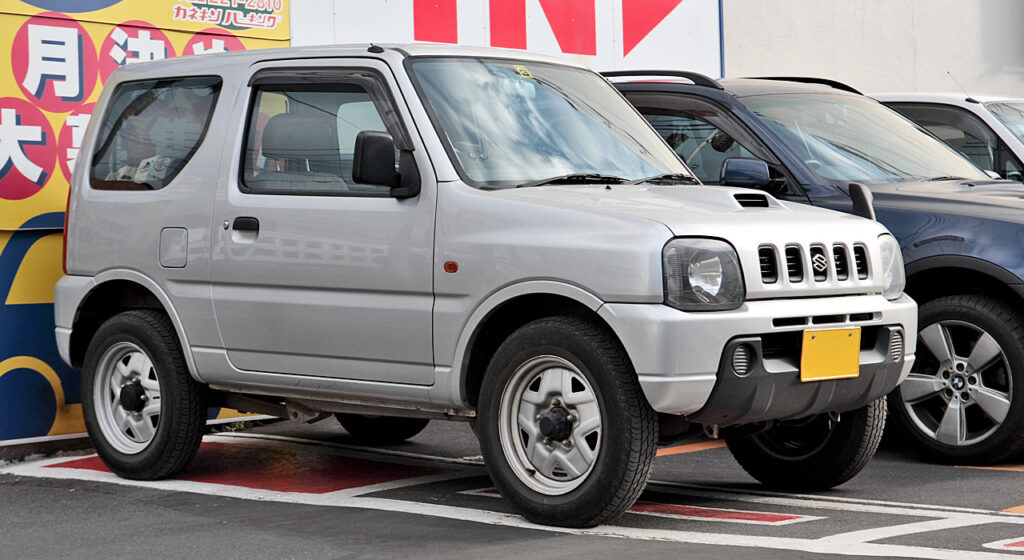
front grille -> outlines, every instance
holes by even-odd
[[[785,250],[786,264],[788,277],[790,282],[797,283],[803,281],[803,261],[801,252],[799,248],[795,246],[787,246]]]
[[[763,283],[768,284],[772,284],[778,281],[778,266],[774,249],[768,246],[764,246],[759,248],[758,252],[760,269]]]
[[[853,248],[855,264],[858,279],[867,279],[869,275],[867,254],[866,249],[863,245],[855,245]]]
[[[794,243],[783,245],[764,244],[759,246],[757,253],[762,285],[767,285],[808,283],[812,285],[831,286],[870,278],[870,262],[867,246],[862,243],[834,243],[830,244],[814,242],[806,245]]]

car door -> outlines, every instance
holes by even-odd
[[[901,103],[893,102],[886,104],[926,129],[945,143],[960,152],[982,169],[996,172],[1003,178],[1018,180],[1024,179],[1024,166],[991,128],[976,116],[961,108],[931,103]]]
[[[235,170],[223,180],[213,211],[212,292],[215,314],[224,349],[232,365],[240,370],[425,385],[434,382],[431,316],[433,302],[431,269],[436,191],[433,171],[403,105],[390,70],[383,62],[364,59],[265,64],[257,67],[236,101],[244,108],[245,133],[232,151]],[[417,196],[401,199],[390,196],[388,187],[359,184],[351,178],[356,135],[365,129],[390,133],[399,149],[412,150],[423,187]]]

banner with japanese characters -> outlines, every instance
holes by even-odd
[[[78,374],[59,359],[54,339],[53,288],[62,273],[62,230],[70,175],[100,90],[113,71],[125,65],[174,57],[289,45],[288,0],[3,0],[0,4],[0,445],[83,433]]]

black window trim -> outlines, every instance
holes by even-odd
[[[202,74],[198,75],[185,75],[134,80],[119,83],[111,94],[99,118],[100,127],[107,116],[107,112],[126,86],[148,83],[154,83],[154,87],[165,81],[170,85],[184,80],[200,80],[204,79],[215,80],[216,91],[214,100],[208,113],[198,140],[184,158],[185,162],[177,174],[162,187],[158,189],[154,188],[147,183],[139,183],[139,185],[148,188],[130,189],[106,189],[93,186],[92,181],[97,157],[102,157],[100,151],[105,153],[109,146],[109,141],[105,140],[103,145],[96,148],[90,156],[89,165],[89,187],[93,190],[123,192],[121,193],[150,192],[170,188],[175,181],[191,162],[195,154],[205,142],[207,133],[220,104],[224,80],[223,76],[215,74]],[[117,118],[117,125],[108,132],[107,138],[111,139],[120,127],[126,115],[123,111]]]
[[[285,86],[299,88],[303,91],[330,91],[329,87],[347,84],[359,85],[366,90],[385,125],[386,130],[394,139],[397,148],[404,152],[414,152],[414,146],[398,112],[394,97],[382,73],[376,69],[362,66],[344,66],[340,67],[319,67],[295,68],[275,67],[258,70],[249,79],[249,99],[239,158],[237,188],[242,193],[256,195],[313,196],[350,198],[391,198],[391,191],[358,191],[271,189],[254,189],[245,184],[245,170],[253,113],[259,93],[266,86]]]

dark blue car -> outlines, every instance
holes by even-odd
[[[937,139],[893,111],[838,82],[798,78],[713,80],[695,73],[645,72],[613,74],[618,88],[654,126],[704,183],[759,187],[782,199],[847,211],[852,209],[850,183],[861,183],[872,191],[877,218],[899,239],[906,265],[907,291],[921,305],[917,361],[908,379],[889,397],[890,419],[914,442],[935,457],[951,461],[990,463],[1024,451],[1024,185],[994,179]]]

